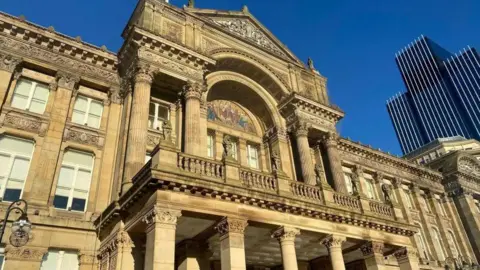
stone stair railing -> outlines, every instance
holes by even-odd
[[[390,217],[393,217],[393,210],[391,206],[380,202],[370,201],[369,203],[370,211],[374,213]]]
[[[300,182],[292,182],[290,186],[291,188],[291,192],[292,192],[294,196],[299,197],[310,200],[319,201],[317,202],[322,202],[322,192],[320,188],[315,186],[308,185]]]
[[[195,156],[193,156],[183,153],[178,153],[177,167],[184,171],[201,175],[220,179],[224,179],[225,173],[225,167],[222,162],[219,162]]]
[[[240,169],[240,178],[243,183],[245,186],[266,191],[276,192],[277,190],[277,182],[274,176],[272,175],[267,174],[250,170],[248,170],[244,168]]]
[[[335,193],[333,194],[334,204],[344,207],[356,210],[361,210],[361,207],[359,199],[355,197],[349,195],[337,193]]]

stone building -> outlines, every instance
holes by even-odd
[[[459,213],[456,197],[471,205],[480,193],[477,162],[473,160],[473,173],[461,173],[469,182],[447,185],[441,172],[393,156],[338,136],[335,125],[345,114],[329,102],[325,79],[315,68],[311,59],[306,66],[244,8],[240,11],[221,11],[195,8],[192,1],[183,9],[158,0],[140,0],[123,32],[124,43],[117,54],[59,33],[51,27],[45,28],[6,14],[0,14],[0,139],[2,215],[10,202],[22,197],[29,202],[29,217],[34,225],[29,242],[18,249],[8,243],[8,229],[5,238],[5,269],[99,269],[103,270],[172,269],[288,269],[443,269],[461,263],[470,264],[478,262],[478,245],[473,247],[468,238],[478,236],[478,227],[464,228],[470,224]],[[469,219],[478,222],[480,214],[472,210]]]

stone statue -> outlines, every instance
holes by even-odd
[[[164,140],[170,142],[172,141],[172,127],[170,121],[165,121],[162,123],[163,139]]]
[[[277,151],[273,150],[275,151],[272,151],[271,158],[272,171],[276,172],[281,171],[280,162],[280,157]]]
[[[391,189],[389,185],[385,184],[383,184],[382,187],[382,191],[384,195],[385,201],[390,203],[392,202],[391,197]]]
[[[195,2],[194,0],[189,0],[187,6],[191,8],[194,8]]]
[[[352,195],[359,195],[358,186],[359,178],[357,174],[353,174],[351,177],[352,189]]]
[[[308,63],[307,61],[309,69],[313,71],[316,70],[314,66],[314,64],[313,60],[309,57],[308,59]]]
[[[223,160],[228,159],[233,159],[233,145],[232,139],[229,135],[225,135],[222,143],[224,150],[223,157],[222,155]]]
[[[323,167],[319,164],[315,164],[314,171],[316,176],[316,180],[318,184],[319,183],[323,182],[324,178],[323,180],[323,174],[324,172]]]

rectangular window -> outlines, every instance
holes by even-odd
[[[96,100],[83,96],[78,96],[75,101],[74,107],[72,115],[72,122],[79,124],[89,126],[87,127],[99,128],[103,111],[103,102]]]
[[[214,135],[212,134],[208,134],[207,139],[207,156],[211,158],[215,157],[214,156],[215,150],[214,146],[215,144]]]
[[[150,129],[161,130],[162,130],[163,124],[164,121],[168,121],[170,116],[169,114],[170,112],[168,106],[158,103],[154,102],[150,102],[149,109],[149,114],[148,125]]]
[[[7,136],[0,137],[0,192],[3,201],[14,201],[20,199],[22,195],[24,184],[28,174],[30,163],[34,148],[34,144],[33,141]]]
[[[366,194],[369,199],[376,199],[374,185],[372,180],[368,179],[366,179]]]
[[[247,144],[247,155],[248,163],[249,167],[257,169],[259,168],[258,153],[258,147],[254,146],[250,144]]]
[[[56,208],[84,212],[88,198],[93,167],[94,160],[93,159],[93,155],[88,153],[70,150],[65,153],[60,171],[55,195],[53,204]]]
[[[49,89],[47,85],[23,78],[22,78],[17,81],[12,98],[11,106],[17,108],[29,111],[40,114],[43,114],[48,100],[49,94]]]
[[[412,207],[412,203],[410,199],[410,196],[408,191],[402,188],[402,193],[405,201],[409,209],[410,209],[414,208]]]
[[[426,195],[421,195],[421,197],[420,195],[421,199],[424,209],[428,212],[426,213],[431,213],[431,210],[429,205],[428,200],[426,197]]]
[[[347,190],[348,193],[351,194],[353,193],[353,189],[352,178],[350,174],[348,173],[344,173],[344,177]]]
[[[238,141],[232,141],[232,157],[236,160],[238,160]]]
[[[442,202],[441,203],[441,199],[436,199],[438,206],[440,210],[442,216],[446,217],[447,216],[446,211]]]
[[[79,266],[78,253],[73,251],[53,250],[49,250],[49,252],[44,255],[42,261],[41,265],[40,270],[56,270],[65,269],[74,270],[78,270]]]

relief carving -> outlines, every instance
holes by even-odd
[[[9,114],[7,115],[6,115],[3,123],[5,126],[9,126],[18,129],[38,134],[41,136],[45,136],[47,129],[48,125],[47,123],[43,123],[39,120],[35,119],[30,119],[19,116]]]
[[[22,61],[22,59],[5,53],[0,53],[0,69],[13,73],[17,67]],[[1,38],[0,40],[0,45],[1,43]]]
[[[346,241],[346,238],[342,236],[333,235],[329,235],[321,241],[321,244],[325,245],[327,248],[327,249],[334,248],[341,248],[343,243]]]
[[[183,27],[180,25],[171,21],[165,20],[164,21],[162,31],[163,36],[167,39],[177,43],[183,43]]]
[[[363,256],[368,256],[374,254],[379,254],[383,256],[384,247],[384,243],[378,242],[374,242],[370,241],[372,242],[368,242],[360,247],[361,253],[362,251]]]
[[[179,63],[172,61],[150,51],[144,50],[139,50],[139,54],[141,58],[147,59],[157,64],[161,67],[176,73],[187,76],[195,80],[199,81],[203,81],[203,72]]]
[[[176,225],[177,221],[177,220],[181,215],[181,211],[177,210],[169,209],[163,209],[158,207],[154,207],[143,216],[142,220],[145,224],[150,225],[156,223],[158,223],[170,225]]]
[[[7,261],[8,260],[18,260],[37,261],[41,261],[45,253],[47,253],[47,249],[38,248],[22,247],[19,248],[7,247],[5,251]]]
[[[293,242],[298,234],[299,236],[300,234],[300,230],[296,228],[284,227],[283,226],[272,232],[271,238],[275,238],[281,242],[285,241],[289,241]]]
[[[76,86],[80,80],[80,78],[78,75],[65,72],[61,71],[58,71],[56,77],[57,82],[57,86],[63,88],[67,89],[72,90],[76,88]]]
[[[224,47],[223,45],[210,39],[203,37],[202,40],[202,48],[203,52],[207,53],[208,54],[214,50]]]
[[[215,230],[219,233],[220,237],[221,237],[229,233],[233,233],[244,234],[244,232],[247,226],[248,226],[248,222],[246,221],[247,220],[230,218],[227,217],[223,219],[215,226]]]
[[[64,133],[63,141],[71,141],[76,142],[81,144],[92,145],[96,147],[103,147],[104,140],[103,137],[98,136],[98,135],[76,130],[70,129],[66,129]]]

